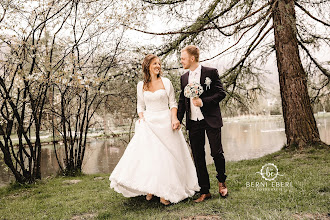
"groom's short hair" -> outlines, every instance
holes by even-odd
[[[198,61],[199,63],[199,57],[200,51],[198,47],[194,45],[189,45],[185,47],[181,50],[181,52],[185,51],[192,56],[194,56],[197,63]]]

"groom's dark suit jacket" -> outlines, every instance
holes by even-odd
[[[204,117],[206,123],[211,127],[215,128],[219,128],[223,126],[220,108],[219,103],[222,99],[224,99],[226,95],[219,77],[217,69],[201,66],[201,74],[200,83],[202,86],[204,91],[200,97],[203,102],[203,107],[201,107],[201,111]],[[190,99],[184,96],[184,88],[188,83],[189,75],[189,71],[181,76],[181,91],[179,99],[178,113],[177,113],[179,121],[182,123],[183,117],[186,112],[186,127],[189,131],[191,122],[190,117]],[[205,81],[206,77],[209,77],[211,80],[210,88],[207,88]]]

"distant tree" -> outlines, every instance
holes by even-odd
[[[30,8],[22,2],[12,1],[6,1],[1,3],[3,11],[0,28],[1,33],[0,38],[1,49],[0,74],[0,131],[2,137],[0,140],[0,148],[4,155],[4,160],[6,164],[15,176],[17,182],[22,183],[32,183],[37,179],[41,179],[41,144],[40,133],[44,118],[44,111],[48,98],[48,93],[51,83],[51,79],[53,72],[47,64],[52,62],[53,53],[47,49],[43,43],[43,37],[46,31],[48,24],[52,22],[54,18],[70,9],[70,1],[59,4],[55,1],[51,2],[46,8],[40,6],[29,12],[26,11]],[[15,147],[13,133],[17,135],[18,141],[18,148]],[[53,46],[56,38],[56,34],[53,38]],[[61,25],[56,28],[59,30],[63,27]],[[14,128],[17,123],[17,129]],[[64,18],[63,23],[67,20]]]
[[[255,0],[242,1],[238,0],[230,0],[222,1],[216,0],[200,1],[142,0],[145,4],[149,4],[154,9],[166,13],[169,23],[175,19],[176,29],[161,33],[156,33],[132,27],[134,29],[145,33],[167,37],[166,43],[159,50],[159,55],[165,57],[187,45],[193,43],[205,48],[221,48],[220,45],[228,45],[228,38],[234,43],[222,50],[216,55],[206,60],[212,59],[234,51],[236,55],[233,64],[221,77],[228,95],[224,103],[228,103],[230,99],[238,103],[243,103],[241,97],[262,90],[260,78],[264,71],[259,66],[266,61],[269,56],[275,52],[280,82],[280,89],[287,142],[287,146],[295,146],[304,147],[311,143],[321,143],[320,137],[312,110],[311,99],[308,93],[308,83],[310,89],[316,92],[315,97],[325,93],[325,88],[329,84],[330,74],[325,63],[319,63],[311,51],[319,47],[329,47],[330,38],[329,25],[329,1],[279,0],[271,0],[267,1]],[[313,82],[313,76],[318,75],[318,80]],[[302,59],[305,64],[305,70],[302,63]]]
[[[121,63],[129,61],[130,56],[127,52],[127,40],[124,35],[126,28],[120,26],[123,20],[127,21],[131,19],[133,24],[137,24],[139,20],[133,16],[138,15],[130,10],[134,2],[119,3],[115,1],[98,0],[94,1],[70,1],[48,0],[44,1],[30,0],[17,1],[13,0],[7,0],[0,3],[0,68],[0,136],[0,147],[4,155],[4,161],[13,173],[18,183],[30,183],[41,178],[40,166],[41,154],[41,141],[40,134],[41,130],[46,128],[52,130],[55,153],[62,171],[65,175],[74,175],[81,171],[86,147],[86,140],[93,116],[100,106],[109,96],[117,95],[117,91],[107,89],[106,84],[124,74]],[[64,155],[59,153],[57,142],[59,138],[64,143]],[[15,132],[18,138],[18,147],[14,142]]]

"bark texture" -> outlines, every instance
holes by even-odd
[[[307,86],[307,75],[303,68],[299,54],[297,35],[295,11],[294,4],[294,0],[279,0],[273,12],[274,31],[275,39],[275,45],[277,61],[277,65],[279,74],[280,89],[285,127],[285,131],[287,140],[287,146],[298,145],[300,148],[306,146],[307,144],[321,142],[315,119],[313,113]]]

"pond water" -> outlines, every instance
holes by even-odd
[[[286,141],[283,118],[274,116],[272,117],[252,117],[228,118],[224,120],[224,125],[222,129],[222,140],[226,161],[234,161],[257,158],[281,150]],[[110,174],[123,154],[125,150],[127,143],[119,139],[112,140],[94,140],[89,143],[87,148],[83,165],[83,172],[87,174],[106,173]],[[54,152],[53,147],[49,146],[42,146],[42,176],[43,178],[56,173],[59,169]],[[323,117],[319,117],[316,119],[322,142],[323,141],[330,145],[330,115]],[[0,186],[4,186],[14,179],[11,173],[6,166],[0,157]],[[208,165],[213,162],[209,152],[208,142],[206,142],[206,157]]]

